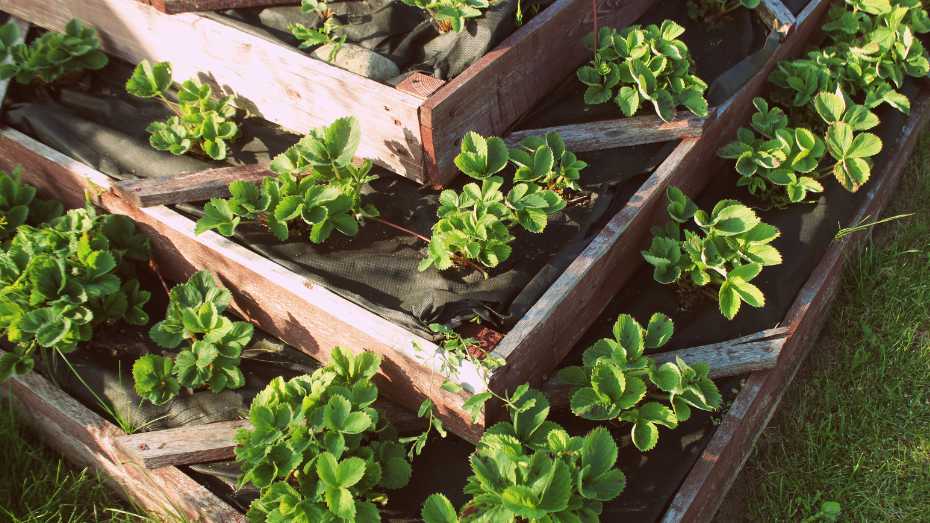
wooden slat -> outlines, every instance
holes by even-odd
[[[757,8],[758,14],[766,25],[773,30],[779,33],[785,38],[797,22],[795,17],[785,4],[780,0],[762,0],[761,4]]]
[[[429,97],[444,85],[445,81],[420,72],[413,72],[394,87],[401,91],[411,94],[420,98],[425,99]]]
[[[333,347],[340,346],[355,352],[368,350],[381,354],[383,361],[379,383],[385,395],[414,410],[426,396],[432,399],[447,428],[466,439],[478,441],[484,421],[472,425],[470,415],[461,409],[467,393],[453,394],[440,388],[445,379],[440,372],[444,353],[435,344],[414,334],[253,252],[212,232],[196,235],[192,221],[165,207],[138,208],[111,192],[112,182],[108,177],[12,129],[1,129],[0,134],[0,168],[24,167],[23,179],[72,207],[84,205],[85,191],[94,203],[113,213],[124,214],[135,220],[152,241],[153,253],[164,278],[181,282],[198,270],[209,270],[234,294],[234,309],[243,317],[259,325],[267,332],[325,363]],[[471,363],[465,362],[453,380],[472,393],[486,389],[480,371]]]
[[[166,467],[156,470],[149,470],[131,463],[114,443],[115,439],[126,434],[122,431],[73,399],[40,375],[30,373],[24,376],[10,378],[2,387],[2,393],[10,397],[24,421],[37,433],[46,444],[79,467],[91,467],[99,471],[106,482],[129,501],[148,511],[163,516],[166,521],[180,520],[224,523],[245,521],[245,516],[222,501],[204,487],[175,467]]]
[[[405,176],[422,181],[422,149],[418,114],[421,98],[340,69],[287,46],[243,31],[224,22],[222,16],[187,13],[168,15],[140,2],[128,0],[0,0],[0,9],[48,29],[61,30],[70,19],[77,18],[97,28],[106,51],[133,64],[145,59],[171,62],[176,81],[197,76],[226,93],[237,95],[245,109],[298,134],[330,123],[337,118],[353,114],[360,120],[362,136],[358,154]]]
[[[221,10],[230,9],[264,7],[282,5],[296,5],[300,3],[298,0],[137,0],[143,3],[151,5],[160,11],[170,14],[174,14],[188,12]]]
[[[520,117],[551,91],[569,74],[589,58],[590,52],[582,45],[582,37],[593,29],[592,0],[557,0],[498,46],[440,89],[424,103],[421,113],[423,143],[431,179],[438,183],[446,183],[454,172],[453,159],[457,152],[456,144],[467,131],[476,131],[485,135],[501,135]],[[599,25],[622,27],[636,21],[656,0],[597,0]]]
[[[127,180],[114,183],[112,189],[114,193],[139,207],[148,207],[202,201],[215,197],[225,197],[229,196],[228,185],[234,181],[256,182],[274,174],[261,164],[218,168],[167,178],[155,178]]]
[[[706,167],[717,158],[717,151],[753,113],[752,98],[765,90],[768,75],[777,62],[800,53],[827,8],[826,0],[814,0],[820,8],[805,19],[774,52],[765,66],[732,97],[717,108],[715,118],[707,122],[701,137],[684,139],[681,143],[635,194],[624,209],[614,216],[586,248],[513,328],[495,350],[495,354],[506,359],[507,365],[495,371],[491,378],[491,388],[498,391],[512,390],[515,386],[528,381],[539,384],[540,378],[552,372],[613,297],[644,263],[639,252],[649,244],[651,226],[665,221],[665,189],[672,184],[693,196],[700,192],[717,172]],[[573,325],[571,329],[563,328],[567,324]]]
[[[134,462],[147,468],[202,463],[234,458],[235,445],[234,436],[239,429],[252,427],[246,420],[239,420],[142,433],[121,437],[115,442]],[[711,366],[711,378],[717,378],[742,375],[754,370],[767,369],[774,366],[781,348],[785,341],[786,328],[775,328],[721,343],[666,352],[652,356],[659,364],[674,360],[679,357],[688,363],[706,362]],[[542,389],[548,395],[552,409],[568,409],[571,388],[551,379]],[[399,426],[397,412],[387,411],[386,415],[402,435],[423,430],[422,421],[405,412]]]
[[[549,132],[557,132],[565,142],[567,148],[575,152],[583,152],[678,140],[684,138],[693,138],[701,136],[706,120],[687,112],[680,112],[668,123],[654,115],[650,115],[628,118],[607,120],[512,132],[505,139],[509,146],[514,146],[526,137],[543,135]]]

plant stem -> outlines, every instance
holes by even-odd
[[[175,115],[179,117],[181,116],[179,106],[166,98],[163,94],[159,93],[158,97]]]
[[[385,219],[381,217],[377,217],[373,220],[387,226],[395,229],[404,233],[412,236],[424,242],[429,243],[430,239],[416,232],[394,223]]]

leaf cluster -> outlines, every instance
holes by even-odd
[[[532,233],[541,233],[552,216],[565,208],[566,203],[557,190],[576,188],[580,170],[587,166],[566,149],[560,137],[552,132],[544,138],[536,137],[526,139],[516,148],[510,151],[502,139],[495,137],[486,138],[475,132],[468,132],[462,140],[460,153],[454,161],[459,170],[468,176],[481,182],[465,184],[460,193],[449,188],[440,193],[438,215],[439,219],[433,227],[426,258],[421,261],[418,269],[423,271],[434,265],[438,270],[447,270],[460,260],[474,260],[486,267],[493,268],[508,259],[511,254],[512,230],[518,226]],[[505,196],[503,191],[504,179],[498,174],[511,162],[516,167],[515,182]]]
[[[654,360],[644,354],[645,349],[658,349],[665,345],[673,335],[674,323],[665,315],[656,312],[650,319],[645,329],[629,315],[620,315],[614,325],[611,338],[602,338],[586,349],[583,355],[583,365],[563,368],[559,374],[559,380],[575,387],[571,399],[571,412],[582,418],[599,421],[614,420],[630,424],[633,444],[641,451],[649,451],[657,445],[659,434],[658,426],[673,428],[690,418],[692,408],[705,411],[714,411],[721,405],[721,395],[708,375],[709,367],[702,363],[689,365],[679,358],[657,366]],[[666,405],[657,400],[665,393]],[[645,401],[648,392],[650,401]]]
[[[692,284],[700,287],[711,285],[719,287],[717,295],[720,312],[728,319],[734,318],[743,302],[753,307],[763,307],[765,302],[763,292],[750,282],[767,266],[780,264],[782,260],[780,253],[770,243],[781,234],[777,228],[762,221],[753,210],[736,200],[720,200],[709,214],[701,209],[676,187],[669,187],[667,212],[671,220],[665,226],[653,228],[653,238],[648,250],[642,252],[644,259],[654,267],[654,279],[661,284],[683,283],[684,277]],[[683,229],[682,225],[692,220],[697,230]]]
[[[438,30],[443,33],[451,31],[462,32],[468,19],[480,17],[492,4],[492,0],[401,0],[404,4],[424,10],[430,16]]]
[[[380,357],[366,351],[355,356],[338,347],[333,351],[331,363],[313,373],[286,381],[277,377],[256,397],[250,408],[249,418],[253,427],[237,434],[236,458],[242,469],[241,485],[251,484],[260,489],[260,497],[252,503],[247,515],[251,522],[375,522],[381,519],[376,504],[385,500],[385,490],[397,490],[409,483],[411,468],[402,445],[396,441],[396,435],[373,405],[378,397],[378,389],[371,381],[380,366]]]
[[[36,188],[23,182],[21,177],[22,169],[18,165],[10,174],[0,170],[0,241],[6,241],[15,234],[19,226],[24,224],[39,225],[59,216],[63,213],[63,206],[57,201],[36,198]]]
[[[477,339],[463,336],[447,325],[432,322],[428,327],[430,331],[440,336],[443,355],[440,372],[447,378],[455,376],[465,361],[470,362],[482,372],[482,377],[486,384],[492,371],[503,366],[505,362],[504,358],[491,354],[477,354],[473,352],[480,345]]]
[[[50,32],[44,33],[29,44],[17,43],[21,36],[18,26],[11,21],[0,27],[0,61],[10,57],[10,62],[0,65],[0,79],[5,80],[13,77],[19,84],[31,84],[37,80],[46,84],[50,84],[63,77],[85,70],[99,70],[108,64],[108,57],[100,48],[100,42],[95,29],[85,26],[78,19],[73,19],[66,24],[64,33]]]
[[[683,106],[697,116],[705,117],[708,113],[708,104],[704,96],[708,84],[692,73],[693,61],[687,46],[679,38],[686,30],[672,20],[664,20],[661,25],[634,25],[619,31],[606,26],[599,30],[593,61],[577,70],[577,79],[587,86],[584,95],[585,104],[594,105],[614,101],[626,117],[632,117],[639,111],[642,105],[651,103],[657,115],[664,121],[670,121],[675,115],[677,107]],[[594,47],[591,41],[589,47]]]
[[[616,465],[618,448],[608,430],[602,427],[595,428],[585,436],[572,436],[560,425],[547,419],[550,408],[548,399],[540,392],[522,384],[506,402],[511,421],[496,423],[485,432],[470,459],[472,474],[467,480],[465,492],[471,498],[458,512],[445,496],[435,493],[426,500],[420,515],[426,523],[491,522],[497,523],[549,521],[598,522],[603,503],[616,498],[625,488],[625,475]]]
[[[340,37],[338,30],[341,26],[335,18],[325,0],[301,0],[301,12],[308,14],[316,14],[323,23],[315,27],[309,27],[300,23],[291,24],[288,28],[292,35],[302,43],[298,46],[302,49],[310,48],[330,44],[336,44],[332,55],[328,58],[332,60],[340,45],[346,41],[348,35],[342,34]]]
[[[0,253],[0,325],[14,349],[0,358],[0,378],[29,371],[34,366],[34,354],[39,348],[62,353],[74,351],[80,343],[90,340],[97,326],[123,321],[133,325],[144,325],[149,321],[143,307],[150,297],[135,277],[134,262],[146,262],[149,257],[148,238],[136,232],[134,222],[125,216],[104,214],[99,216],[90,206],[83,209],[76,209],[39,226],[21,225],[5,250]]]
[[[281,241],[287,241],[293,228],[308,229],[309,240],[314,243],[324,243],[335,230],[348,237],[354,237],[366,218],[379,217],[378,208],[363,202],[363,188],[378,177],[370,174],[372,163],[366,160],[358,166],[351,163],[360,142],[360,126],[356,117],[344,117],[336,120],[327,127],[315,129],[272,161],[270,168],[277,176],[263,179],[261,183],[238,181],[229,184],[231,197],[227,199],[213,198],[204,206],[204,214],[196,223],[196,234],[212,229],[225,236],[231,236],[242,221],[260,221]]]
[[[211,274],[206,271],[198,271],[186,282],[171,288],[165,317],[150,329],[150,337],[159,347],[178,351],[174,357],[150,354],[141,357],[134,363],[132,371],[137,395],[155,404],[163,404],[176,397],[182,387],[193,389],[207,387],[214,393],[242,387],[246,382],[239,366],[241,352],[252,338],[253,326],[246,322],[233,321],[222,315],[232,299],[229,291],[217,286]]]
[[[239,131],[237,124],[233,121],[236,111],[232,95],[214,99],[211,87],[194,78],[185,81],[177,87],[177,103],[168,99],[167,94],[174,85],[170,63],[164,62],[153,64],[144,59],[136,67],[126,83],[126,89],[128,93],[141,98],[157,98],[164,102],[175,114],[166,120],[153,122],[145,130],[150,133],[149,142],[153,148],[180,156],[192,151],[200,151],[213,160],[224,160],[228,152],[227,142],[236,138]]]
[[[886,103],[904,113],[910,112],[909,99],[899,91],[906,76],[925,77],[930,71],[930,64],[925,48],[916,35],[930,32],[930,18],[919,0],[846,0],[845,4],[830,8],[824,29],[833,43],[825,48],[809,52],[805,58],[781,62],[770,77],[770,81],[792,94],[791,104],[798,107],[808,106],[818,93],[842,91],[851,100],[856,99],[870,109]]]
[[[873,128],[879,124],[879,118],[863,105],[848,105],[842,92],[833,93],[821,92],[814,99],[815,111],[828,126],[825,137],[826,148],[833,160],[832,172],[837,180],[846,190],[854,192],[867,182],[871,174],[872,163],[871,159],[881,151],[883,145],[881,139],[873,133],[863,132]]]

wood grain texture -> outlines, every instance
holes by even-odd
[[[794,301],[784,323],[792,331],[783,349],[779,364],[774,369],[752,374],[745,384],[711,440],[674,499],[662,521],[667,523],[678,522],[710,522],[752,451],[753,446],[773,415],[784,394],[810,350],[817,340],[840,284],[845,263],[867,236],[856,234],[834,241]],[[906,139],[899,141],[891,162],[884,165],[885,173],[870,188],[858,211],[849,223],[857,223],[869,217],[878,218],[897,185],[920,131],[930,117],[930,102],[925,94],[920,103],[914,105],[907,126],[901,130]]]
[[[227,9],[250,8],[283,5],[297,5],[301,2],[297,0],[137,0],[143,3],[148,4],[161,11],[170,14],[174,14],[188,12],[221,10]]]
[[[102,478],[124,498],[147,511],[160,515],[167,521],[179,520],[224,523],[245,521],[244,515],[223,502],[204,487],[175,467],[166,467],[152,471],[127,462],[127,458],[114,443],[115,439],[126,434],[118,428],[79,403],[40,375],[31,373],[10,379],[2,386],[2,393],[11,398],[20,416],[45,443],[79,467],[89,467],[100,472]]]
[[[710,367],[710,378],[715,379],[743,375],[756,371],[770,369],[776,365],[783,346],[787,340],[788,328],[778,327],[735,339],[703,346],[675,350],[651,355],[657,364],[673,362],[679,357],[688,364],[707,363]],[[546,382],[541,389],[548,396],[552,410],[569,410],[572,387],[560,383],[556,377]]]
[[[235,435],[240,429],[252,427],[247,420],[230,421],[188,426],[149,432],[145,432],[122,436],[115,440],[116,446],[131,459],[132,463],[140,465],[148,469],[156,469],[168,466],[214,462],[234,458]]]
[[[455,171],[452,161],[457,152],[456,144],[467,131],[476,131],[485,135],[501,135],[517,120],[585,61],[590,53],[582,44],[582,37],[592,30],[593,22],[591,0],[557,0],[498,46],[445,85],[426,101],[421,110],[422,134],[429,176],[434,183],[447,183]],[[597,0],[599,24],[623,27],[636,21],[656,0]]]
[[[506,136],[505,140],[510,146],[514,146],[526,137],[544,135],[550,132],[556,132],[561,136],[569,150],[576,152],[596,151],[600,150],[698,137],[702,134],[706,119],[687,112],[679,112],[671,121],[666,122],[654,115],[650,115],[536,129],[515,131]]]
[[[61,30],[70,19],[77,18],[97,28],[106,51],[133,64],[145,59],[172,62],[175,81],[197,76],[223,93],[236,95],[243,108],[300,135],[346,115],[355,115],[360,121],[363,136],[357,155],[369,158],[399,174],[418,180],[422,179],[422,149],[418,114],[421,98],[340,69],[287,46],[243,31],[224,22],[220,15],[187,13],[168,15],[138,1],[124,0],[0,0],[0,9],[48,29]]]
[[[266,177],[275,175],[265,166],[255,165],[223,167],[167,178],[151,178],[120,181],[113,184],[112,190],[115,194],[139,207],[148,207],[202,201],[215,197],[229,197],[228,185],[234,181],[258,182]]]
[[[65,156],[13,129],[2,129],[0,133],[0,168],[10,169],[17,164],[24,167],[23,179],[72,207],[83,205],[86,192],[92,202],[111,212],[130,216],[151,239],[154,257],[164,277],[173,281],[182,281],[198,270],[210,270],[233,294],[235,312],[271,334],[325,363],[333,347],[341,346],[354,352],[369,350],[382,356],[381,374],[377,380],[384,394],[413,410],[425,398],[430,396],[447,428],[466,439],[476,442],[481,433],[483,420],[473,426],[469,415],[462,410],[462,403],[471,393],[483,391],[485,386],[478,369],[467,361],[454,378],[469,393],[453,394],[440,388],[445,379],[440,372],[444,353],[436,345],[335,294],[327,289],[276,264],[229,240],[211,232],[195,235],[194,222],[163,206],[140,209],[112,193],[112,181],[101,173]]]
[[[444,85],[445,81],[420,72],[414,72],[395,85],[395,89],[411,94],[420,98],[425,99],[429,97]]]
[[[665,190],[670,185],[675,185],[691,196],[697,195],[717,172],[721,161],[715,154],[718,149],[732,139],[739,127],[750,118],[753,111],[751,100],[765,89],[768,75],[777,62],[800,53],[827,8],[825,0],[814,0],[820,7],[779,46],[766,64],[734,96],[718,107],[712,119],[708,120],[700,138],[685,138],[633,196],[626,207],[611,219],[605,227],[514,327],[495,350],[495,354],[507,360],[507,365],[494,372],[491,378],[491,388],[498,391],[512,390],[516,385],[528,381],[538,384],[555,368],[613,297],[644,263],[639,252],[649,244],[651,226],[665,221]],[[564,329],[565,323],[570,323],[573,329]]]
[[[11,44],[11,46],[23,42],[31,25],[30,23],[16,17],[11,17],[10,21],[19,29],[19,35]],[[5,99],[12,78],[8,78],[0,81],[0,107]],[[0,63],[1,64],[8,64],[12,62],[12,56],[8,54]]]
[[[792,29],[796,23],[795,17],[787,6],[780,0],[762,0],[761,4],[757,8],[758,14],[768,28],[780,33],[784,39]]]

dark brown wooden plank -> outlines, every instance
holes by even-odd
[[[296,0],[137,0],[143,3],[151,5],[160,11],[170,14],[201,11],[209,11],[230,9],[264,7],[282,5],[298,5],[300,2]]]
[[[582,37],[593,29],[592,0],[557,0],[498,46],[440,89],[424,103],[421,109],[422,135],[429,177],[435,183],[446,184],[456,171],[452,162],[458,151],[456,145],[467,131],[476,131],[485,135],[501,135],[517,120],[577,68],[588,59],[590,52],[583,46]],[[597,0],[599,25],[622,27],[634,23],[656,0]]]
[[[512,132],[505,139],[509,146],[514,146],[526,137],[543,135],[549,132],[557,132],[565,142],[567,148],[575,152],[595,151],[600,150],[698,137],[702,134],[706,119],[687,112],[680,112],[668,123],[653,115],[640,116],[631,118],[616,119]]]
[[[778,365],[772,370],[754,373],[749,378],[697,463],[683,484],[664,517],[663,522],[710,522],[752,451],[753,446],[773,415],[781,399],[807,355],[817,340],[840,284],[845,263],[868,235],[847,235],[833,243],[804,286],[789,311],[785,323],[793,331],[784,347]],[[899,143],[890,163],[884,165],[886,172],[870,187],[859,210],[849,223],[858,223],[867,218],[879,216],[898,183],[921,130],[930,118],[930,102],[924,94],[923,99],[913,105],[911,116],[902,132],[906,138]]]
[[[229,195],[228,184],[237,180],[255,182],[274,174],[262,165],[247,165],[210,169],[194,173],[184,174],[169,178],[152,178],[120,181],[114,184],[112,190],[119,196],[140,207],[148,207],[202,201],[215,197],[225,197]]]
[[[223,523],[245,521],[244,515],[223,502],[204,487],[175,467],[166,467],[151,471],[135,465],[129,465],[127,458],[114,443],[114,439],[126,434],[66,394],[43,377],[34,372],[23,376],[10,378],[0,389],[4,395],[10,397],[20,416],[46,444],[79,467],[90,467],[100,472],[104,480],[127,500],[150,512],[163,516],[166,521],[182,520]]]
[[[413,72],[397,84],[395,88],[399,90],[419,97],[425,99],[429,97],[444,85],[445,81],[420,72]]]

